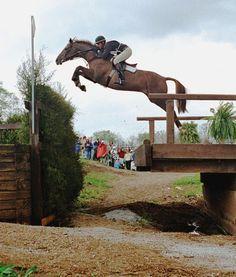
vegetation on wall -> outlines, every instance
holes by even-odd
[[[187,121],[187,123],[183,123],[183,124],[180,130],[179,135],[180,143],[184,143],[191,144],[198,143],[200,142],[200,138],[197,129],[197,124],[196,124],[193,122],[188,123]]]
[[[213,109],[210,111],[214,114],[209,118],[208,123],[208,132],[209,136],[213,138],[219,143],[223,143],[228,142],[233,143],[236,139],[236,120],[232,117],[236,115],[236,113],[233,103],[228,102],[224,103],[222,101],[216,111]]]

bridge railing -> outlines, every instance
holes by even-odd
[[[149,127],[150,143],[153,144],[154,142],[155,124],[153,123],[157,120],[166,120],[167,144],[174,144],[174,123],[175,119],[174,114],[174,100],[206,100],[221,101],[225,100],[230,101],[236,101],[236,94],[172,94],[154,93],[150,93],[148,97],[153,102],[165,99],[166,101],[166,117],[138,117],[137,120],[141,121],[145,120],[149,121]],[[209,116],[185,116],[181,117],[176,117],[180,120],[203,120],[208,118]]]

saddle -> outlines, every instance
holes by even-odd
[[[124,71],[128,71],[132,73],[135,73],[137,70],[137,63],[133,64],[130,64],[126,62],[121,62],[122,70]]]
[[[115,73],[117,73],[120,79],[122,76],[124,79],[124,71],[129,71],[127,72],[135,73],[137,70],[136,65],[137,67],[137,63],[135,64],[130,64],[124,61],[120,63],[120,71],[118,71],[115,67],[114,65],[112,69],[112,70],[107,78],[106,86],[108,86],[110,82],[111,79]]]

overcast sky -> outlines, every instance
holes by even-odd
[[[28,0],[15,1],[9,0],[1,2],[0,23],[0,31],[1,45],[0,58],[1,64],[0,79],[6,89],[17,93],[16,82],[16,72],[17,68],[25,58],[26,54],[30,52],[30,16],[34,15],[36,23],[35,47],[37,54],[40,49],[45,48],[44,53],[48,59],[52,61],[50,69],[57,69],[53,81],[61,82],[65,86],[72,103],[76,107],[75,130],[90,136],[95,131],[109,129],[125,137],[149,130],[147,123],[136,122],[136,116],[153,116],[164,115],[160,108],[150,102],[143,93],[114,91],[82,79],[82,83],[87,86],[87,92],[85,93],[76,88],[71,80],[72,73],[79,64],[85,65],[83,60],[70,61],[60,66],[55,66],[55,58],[65,45],[70,37],[76,37],[93,41],[96,36],[102,34],[109,40],[116,39],[129,45],[133,51],[133,55],[128,61],[137,62],[140,69],[153,70],[164,76],[168,76],[176,78],[188,88],[188,93],[236,93],[236,85],[235,71],[236,63],[236,1],[230,0],[125,0],[113,1],[101,0],[97,1],[93,0]],[[193,101],[188,104],[189,115],[204,115],[209,114],[209,108],[218,105],[214,102],[199,102]],[[174,85],[168,82],[170,92],[174,92]],[[164,124],[157,123],[157,130],[162,129]]]

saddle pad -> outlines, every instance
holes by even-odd
[[[125,70],[131,72],[131,73],[135,73],[137,70],[137,68],[133,66],[127,65],[126,63]]]

